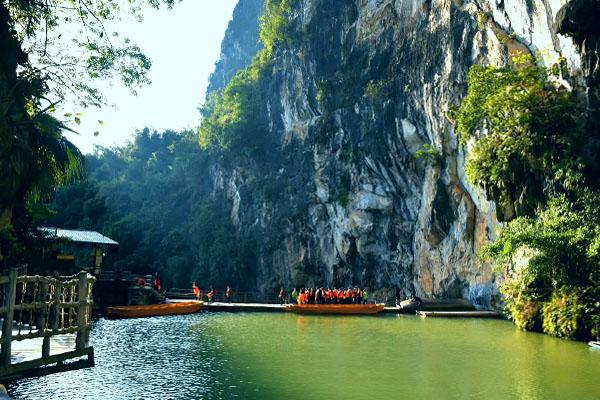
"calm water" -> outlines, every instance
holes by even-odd
[[[600,399],[600,351],[591,350],[586,344],[563,341],[542,335],[521,332],[505,321],[424,319],[412,316],[338,317],[301,316],[286,314],[232,314],[218,313],[184,316],[114,321],[100,320],[95,323],[92,338],[96,351],[96,367],[22,382],[10,388],[12,394],[19,399],[241,399],[342,399],[346,400],[391,399]]]

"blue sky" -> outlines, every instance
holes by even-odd
[[[123,144],[130,139],[135,130],[147,127],[159,130],[167,128],[174,129],[195,128],[199,123],[198,108],[204,98],[208,79],[220,54],[220,45],[237,0],[184,0],[169,11],[163,8],[159,11],[147,9],[143,23],[138,23],[130,19],[125,19],[117,25],[117,29],[137,43],[152,60],[153,64],[149,76],[153,83],[141,89],[136,97],[118,84],[106,83],[104,93],[115,108],[107,107],[100,110],[92,108],[83,111],[82,125],[75,128],[81,133],[65,135],[85,153],[92,152],[94,145],[110,146]],[[99,128],[97,120],[102,120],[105,124]],[[101,134],[94,137],[93,132],[99,129]]]

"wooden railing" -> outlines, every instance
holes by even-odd
[[[11,269],[8,275],[0,276],[0,293],[4,295],[0,313],[2,320],[2,335],[0,339],[0,376],[8,376],[56,363],[60,365],[65,360],[87,356],[89,364],[93,365],[93,348],[88,346],[91,323],[92,292],[95,278],[84,271],[76,275],[68,277],[18,276],[17,269]],[[12,365],[12,342],[42,337],[41,358]],[[50,340],[53,335],[75,334],[75,350],[50,357]]]

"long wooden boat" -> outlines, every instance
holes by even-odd
[[[163,304],[149,305],[138,305],[124,306],[108,307],[106,310],[106,316],[111,319],[128,318],[135,318],[157,316],[188,314],[194,313],[200,310],[203,306],[203,301],[190,301],[188,302],[180,302]]]
[[[285,307],[287,311],[304,314],[327,314],[350,315],[358,315],[375,314],[381,312],[384,308],[384,304],[292,304]]]
[[[587,344],[593,348],[598,349],[600,349],[600,341],[591,341]]]

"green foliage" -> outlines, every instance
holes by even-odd
[[[98,148],[95,154],[87,157],[87,179],[82,182],[59,190],[49,207],[60,212],[44,221],[44,225],[97,230],[119,242],[118,253],[114,255],[115,263],[108,266],[140,273],[161,272],[167,285],[188,288],[194,280],[200,282],[202,286],[230,284],[239,289],[252,287],[253,272],[256,262],[253,240],[239,233],[231,221],[230,201],[221,194],[215,194],[210,177],[210,154],[199,150],[196,135],[191,132],[178,133],[169,131],[158,134],[144,130],[136,134],[134,142],[122,148]]]
[[[242,142],[249,140],[249,133],[260,134],[257,130],[257,117],[259,102],[261,94],[258,88],[258,81],[260,73],[254,65],[237,73],[228,84],[226,88],[210,95],[205,105],[201,108],[202,122],[199,131],[199,139],[201,147],[205,149],[211,147],[225,149],[246,144]]]
[[[321,109],[325,112],[331,111],[332,105],[332,101],[331,97],[332,97],[333,86],[330,80],[322,79],[316,82],[317,92],[316,99]]]
[[[279,42],[285,41],[289,41],[291,36],[290,17],[297,0],[265,0],[264,12],[260,19],[260,26],[259,37],[264,47],[264,57],[269,60],[273,55],[274,49]]]
[[[547,207],[536,218],[520,217],[508,223],[497,240],[486,247],[482,255],[485,259],[493,260],[498,272],[507,271],[509,275],[502,288],[508,308],[517,325],[525,329],[540,330],[562,337],[577,338],[591,337],[593,331],[597,330],[600,316],[600,254],[598,250],[600,239],[600,196],[597,192],[584,191],[572,202],[563,195],[550,200]],[[514,270],[518,261],[525,264],[520,269]]]
[[[537,300],[535,295],[531,295],[528,290],[528,286],[525,279],[518,279],[524,277],[512,277],[514,278],[504,283],[501,288],[502,293],[506,301],[506,308],[515,324],[521,329],[531,331],[542,331],[542,313],[541,315],[542,302]]]
[[[27,241],[26,229],[18,227],[29,220],[21,215],[29,211],[31,202],[46,199],[59,186],[80,178],[82,156],[78,149],[63,136],[63,130],[69,130],[67,123],[81,124],[81,113],[65,113],[62,121],[54,115],[58,104],[67,100],[78,101],[81,107],[107,104],[96,83],[102,79],[119,79],[133,91],[142,84],[148,83],[147,72],[150,67],[150,61],[137,46],[115,32],[109,33],[105,24],[119,18],[121,2],[116,0],[93,1],[89,0],[28,0],[0,2],[0,126],[0,168],[3,172],[0,179],[0,234],[7,238],[0,245],[0,261],[5,253],[18,249],[18,240]],[[127,2],[134,14],[141,17],[140,6],[145,3],[157,9],[162,2],[170,8],[175,0],[132,0]]]
[[[49,97],[53,97],[52,102],[57,103],[68,97],[76,99],[83,106],[93,105],[98,106],[105,104],[106,100],[99,89],[97,82],[104,79],[120,79],[123,84],[134,92],[140,86],[149,82],[147,74],[151,64],[139,47],[120,34],[109,30],[110,23],[121,19],[124,9],[138,19],[142,20],[142,9],[146,6],[157,9],[163,4],[170,9],[173,5],[175,0],[130,0],[126,2],[115,0],[56,0],[52,1],[40,0],[4,2],[11,18],[11,24],[17,33],[24,50],[29,56],[32,65],[26,69],[27,75],[38,76],[51,83],[48,87]]]
[[[8,230],[12,221],[13,210],[26,210],[28,202],[46,198],[59,185],[77,178],[80,171],[80,152],[62,134],[62,130],[67,128],[50,114],[50,108],[42,105],[48,88],[44,79],[37,75],[28,76],[22,73],[31,67],[18,39],[11,27],[11,17],[3,5],[0,5],[0,49],[3,56],[0,60],[0,144],[0,168],[3,172],[0,176],[0,231]]]
[[[468,93],[455,116],[461,143],[474,139],[474,144],[469,154],[466,167],[467,175],[471,182],[485,189],[489,199],[496,201],[502,209],[511,208],[516,203],[516,214],[531,214],[545,199],[544,188],[549,186],[555,190],[575,190],[583,185],[585,164],[580,155],[585,137],[577,127],[575,121],[580,112],[573,94],[565,89],[556,87],[546,69],[535,65],[530,58],[517,60],[517,67],[490,67],[472,66],[468,76]],[[515,215],[509,215],[499,217],[509,219]]]
[[[386,82],[382,80],[376,81],[370,80],[367,84],[365,88],[364,95],[372,99],[381,99],[386,97],[387,93],[387,87]]]
[[[425,162],[433,166],[440,166],[442,161],[442,155],[440,150],[430,144],[423,144],[422,149],[415,151],[415,157],[425,160]]]
[[[289,18],[296,0],[266,0],[264,13],[260,18],[260,29],[259,36],[264,48],[255,57],[252,63],[246,68],[235,75],[224,89],[211,94],[201,109],[202,120],[199,130],[199,143],[204,150],[208,148],[223,150],[234,148],[240,149],[244,147],[250,148],[259,146],[266,130],[264,122],[264,86],[261,79],[270,64],[276,47],[279,43],[290,41],[290,29]]]
[[[455,122],[460,142],[472,144],[467,161],[466,169],[469,180],[485,190],[489,198],[497,203],[498,219],[510,221],[501,229],[498,239],[483,249],[482,257],[494,263],[497,272],[504,274],[505,280],[501,287],[509,313],[517,325],[523,329],[542,331],[558,337],[584,339],[598,333],[600,324],[600,193],[594,171],[598,170],[597,135],[594,131],[586,132],[579,120],[587,118],[572,92],[556,85],[556,75],[563,76],[564,68],[561,64],[548,69],[537,66],[529,56],[522,56],[514,60],[514,66],[501,68],[473,66],[468,75],[468,93],[458,110],[451,110],[448,117]]]
[[[480,30],[484,30],[489,19],[489,17],[486,13],[482,11],[478,11],[476,14],[476,19],[478,26]]]
[[[555,292],[550,300],[544,303],[543,310],[543,331],[553,336],[568,338],[587,338],[591,334],[582,332],[585,328],[585,305],[581,302],[577,291],[572,291],[563,290]]]

